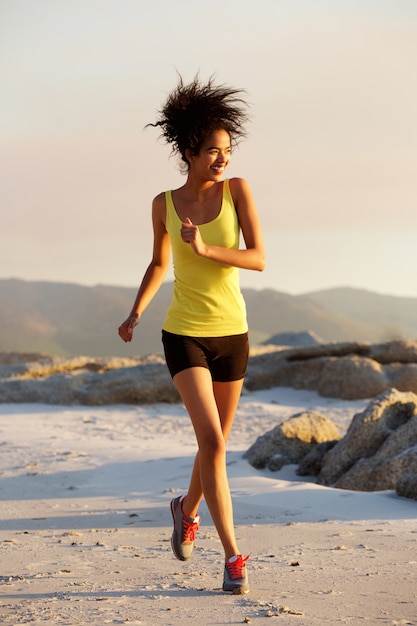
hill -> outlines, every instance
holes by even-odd
[[[137,289],[102,285],[87,287],[74,284],[46,282],[37,282],[9,279],[0,281],[0,352],[43,352],[54,355],[69,356],[77,355],[104,356],[139,356],[161,352],[160,331],[172,291],[172,283],[164,283],[144,315],[131,345],[123,344],[117,335],[117,327],[129,313]],[[263,342],[273,335],[282,332],[312,331],[327,341],[378,341],[397,337],[412,338],[417,336],[417,299],[403,299],[354,290],[332,290],[299,296],[294,296],[269,289],[263,290],[243,289],[247,305],[249,326],[252,344]],[[390,325],[394,337],[388,336]]]
[[[417,338],[417,298],[401,297],[379,294],[368,290],[345,287],[340,287],[309,293],[308,297],[331,313],[345,315],[360,322],[378,329],[380,334],[379,339]]]

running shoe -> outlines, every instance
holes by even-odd
[[[188,517],[185,516],[182,509],[182,502],[181,495],[171,501],[170,506],[174,524],[174,527],[171,539],[171,543],[172,549],[176,558],[182,561],[186,561],[191,557],[194,547],[195,535],[199,527],[200,519],[198,515],[194,518]]]
[[[235,595],[247,594],[249,591],[248,577],[246,567],[246,562],[249,558],[249,555],[245,557],[238,555],[231,558],[225,565],[224,574],[223,591],[231,592]]]

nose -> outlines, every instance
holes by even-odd
[[[221,165],[222,164],[226,163],[228,159],[228,155],[225,153],[219,152],[218,154],[217,163],[218,161]]]

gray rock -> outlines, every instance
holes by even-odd
[[[324,340],[312,331],[303,331],[299,332],[293,331],[295,332],[282,332],[274,335],[263,342],[264,345],[268,345],[295,346],[299,347],[317,345],[325,343]]]
[[[388,384],[388,379],[380,364],[366,357],[359,357],[355,355],[338,358],[331,357],[327,362],[321,373],[317,388],[320,395],[327,397],[336,397],[349,400],[356,399],[370,398],[376,396],[387,388]]]
[[[347,399],[371,398],[390,388],[417,393],[417,341],[394,341],[375,345],[357,342],[324,344],[294,348],[281,349],[268,346],[265,352],[250,355],[244,389],[248,391],[279,386],[316,390],[323,396]],[[0,353],[0,402],[38,402],[60,404],[89,403],[105,404],[155,402],[161,401],[176,402],[180,399],[171,381],[163,357],[157,355],[141,358],[99,358],[83,357],[61,358],[40,354]]]
[[[80,391],[85,399],[85,403],[90,405],[125,404],[148,404],[164,402],[171,403],[179,402],[179,395],[173,383],[165,364],[149,364],[145,366],[138,366],[110,372],[106,372],[99,376],[95,376],[86,381]]]
[[[390,383],[390,386],[399,390],[400,391],[411,391],[417,394],[417,364],[413,363],[403,364],[396,363],[394,364],[389,364],[384,367],[385,371]]]
[[[326,454],[318,479],[319,483],[347,489],[369,490],[380,489],[393,489],[398,476],[406,471],[413,455],[405,454],[407,450],[417,444],[417,395],[410,392],[399,392],[395,390],[389,390],[381,394],[371,402],[364,411],[355,415],[344,438],[340,441]],[[383,474],[387,474],[386,480]]]
[[[245,385],[247,389],[252,390],[275,386],[287,386],[300,389],[317,390],[322,396],[349,399],[373,398],[383,391],[395,387],[402,391],[413,391],[417,393],[417,341],[393,341],[372,346],[365,343],[336,343],[281,350],[273,353],[253,356],[248,367],[248,374]]]
[[[76,359],[54,359],[35,364],[30,363],[24,372],[20,366],[7,381],[3,379],[0,385],[0,402],[47,403],[61,405],[81,404],[86,405],[130,404],[143,404],[163,402],[179,402],[179,396],[173,384],[163,359],[155,357],[137,360],[135,366],[126,366],[131,360],[88,359],[84,356]]]
[[[400,496],[417,500],[417,473],[407,473],[403,474],[398,478],[396,486],[396,493]]]
[[[417,472],[417,446],[405,450],[391,457],[383,445],[379,451],[370,459],[364,458],[359,461],[345,474],[334,484],[335,488],[364,491],[395,490],[399,477],[404,473]]]
[[[316,476],[320,473],[324,459],[328,451],[334,447],[337,444],[338,440],[329,440],[331,441],[326,441],[317,445],[305,456],[301,460],[297,469],[296,473],[301,476]]]
[[[301,459],[319,443],[331,440],[340,439],[340,435],[336,426],[328,419],[319,413],[312,411],[307,411],[294,416],[257,439],[244,455],[252,466],[259,468],[267,467],[274,471],[280,469],[283,465],[299,463]]]
[[[398,340],[380,344],[376,344],[370,347],[369,357],[383,364],[392,363],[417,363],[417,342],[410,340]]]
[[[250,359],[247,371],[247,376],[245,380],[245,388],[251,391],[279,386],[290,387],[297,389],[307,389],[316,390],[320,380],[321,373],[326,364],[325,359],[317,358],[306,361],[288,360],[288,349],[281,352],[274,352],[256,356]]]

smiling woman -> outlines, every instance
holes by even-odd
[[[248,361],[248,329],[245,306],[239,283],[239,268],[263,271],[265,263],[263,240],[257,211],[247,182],[239,178],[222,180],[230,160],[232,148],[245,133],[244,124],[247,119],[240,90],[214,85],[212,78],[204,85],[197,78],[187,86],[180,78],[178,86],[169,96],[154,126],[162,128],[162,135],[181,158],[187,182],[179,188],[160,193],[154,200],[152,210],[154,234],[153,257],[143,279],[130,314],[119,328],[120,337],[128,343],[143,312],[161,285],[167,271],[172,247],[175,280],[174,293],[163,324],[162,337],[168,368],[190,416],[195,431],[198,448],[187,494],[170,502],[174,525],[171,543],[174,554],[179,560],[187,561],[191,556],[200,520],[197,508],[204,497],[224,548],[225,558],[223,590],[235,593],[247,593],[249,589],[245,558],[240,553],[235,537],[232,504],[226,469],[226,446],[239,400]],[[239,249],[241,231],[246,245]]]
[[[154,124],[148,126],[162,127],[162,135],[167,143],[171,145],[173,153],[178,153],[181,157],[186,173],[189,169],[189,160],[187,154],[195,156],[199,154],[203,143],[213,131],[223,129],[228,133],[230,142],[235,146],[246,134],[244,125],[248,121],[248,117],[244,110],[245,102],[241,96],[242,90],[223,86],[215,86],[211,78],[206,85],[202,85],[197,78],[189,84],[185,86],[181,77],[178,86],[169,96],[164,106],[160,112],[160,119]]]

